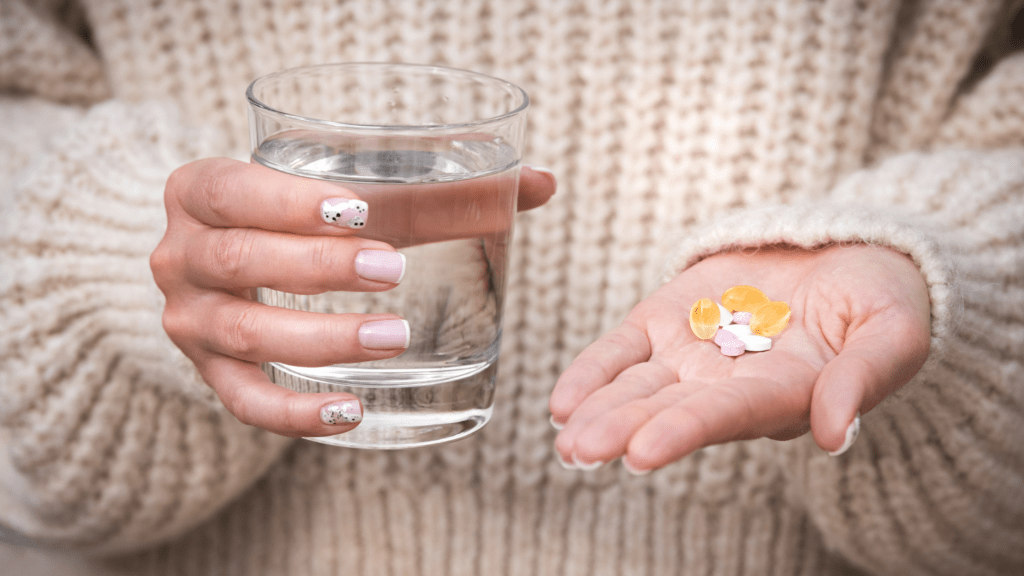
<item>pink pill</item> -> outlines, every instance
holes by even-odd
[[[727,330],[719,329],[714,338],[714,343],[722,347],[725,343],[733,341],[739,341],[739,338],[732,332]]]
[[[752,317],[752,312],[737,312],[733,314],[733,323],[738,324],[745,325],[749,325],[751,321]]]
[[[724,343],[721,347],[722,354],[729,356],[738,356],[744,353],[746,347],[742,340],[737,339],[735,340],[730,340]]]

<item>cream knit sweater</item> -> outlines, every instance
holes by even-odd
[[[271,0],[83,0],[84,9],[62,2],[0,1],[0,187],[0,522],[41,542],[118,559],[89,562],[89,569],[136,575],[574,575],[1021,574],[1024,566],[1024,52],[1014,52],[1009,22],[1020,0],[701,0],[313,1]],[[259,74],[302,64],[362,59],[437,63],[491,73],[522,85],[532,96],[527,162],[550,167],[560,179],[559,194],[546,206],[520,217],[515,239],[495,415],[483,432],[453,445],[398,452],[355,451],[284,439],[241,425],[223,409],[160,328],[161,300],[146,263],[165,226],[161,195],[167,174],[190,159],[214,155],[247,156],[243,88]],[[762,440],[711,447],[643,478],[631,477],[617,463],[589,473],[562,470],[552,450],[546,399],[558,375],[582,348],[612,326],[665,276],[718,251],[776,243],[813,247],[836,242],[872,242],[910,253],[931,287],[934,350],[924,370],[905,388],[864,417],[861,437],[847,454],[831,459],[807,437],[784,443]],[[0,573],[25,574],[28,558],[10,546],[0,549]]]

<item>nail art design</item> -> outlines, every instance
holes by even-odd
[[[385,320],[366,322],[360,328],[358,334],[359,343],[365,348],[370,349],[392,350],[408,348],[410,344],[411,334],[409,323],[405,320]]]
[[[860,426],[860,413],[858,412],[853,421],[848,427],[846,433],[845,440],[842,446],[835,451],[829,453],[830,456],[838,456],[846,452],[853,444],[859,434]]]
[[[357,229],[366,226],[368,205],[365,201],[341,198],[331,198],[323,201],[321,205],[321,212],[323,220],[327,223],[345,227]]]
[[[404,255],[398,252],[379,250],[362,250],[357,255],[355,261],[355,272],[364,279],[398,284],[404,276],[406,260]]]
[[[362,411],[358,402],[350,402],[333,403],[323,407],[320,411],[320,416],[321,420],[324,424],[331,425],[350,423],[356,423],[362,421]]]

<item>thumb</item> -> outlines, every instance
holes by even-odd
[[[897,317],[893,313],[874,317],[850,334],[838,355],[825,365],[815,384],[812,396],[810,424],[813,436],[818,446],[836,457],[850,448],[859,432],[860,414],[868,412],[889,395],[907,382],[919,371],[927,356],[930,344],[929,331],[911,316]]]

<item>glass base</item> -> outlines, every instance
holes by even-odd
[[[312,441],[336,446],[370,449],[404,449],[443,443],[466,437],[483,427],[492,417],[497,362],[490,362],[472,371],[427,369],[416,371],[405,379],[396,379],[388,371],[340,366],[335,366],[331,377],[325,377],[322,369],[310,369],[274,363],[264,365],[264,369],[275,384],[302,393],[344,392],[356,396],[363,405],[363,419],[354,430],[332,436],[305,438]]]

